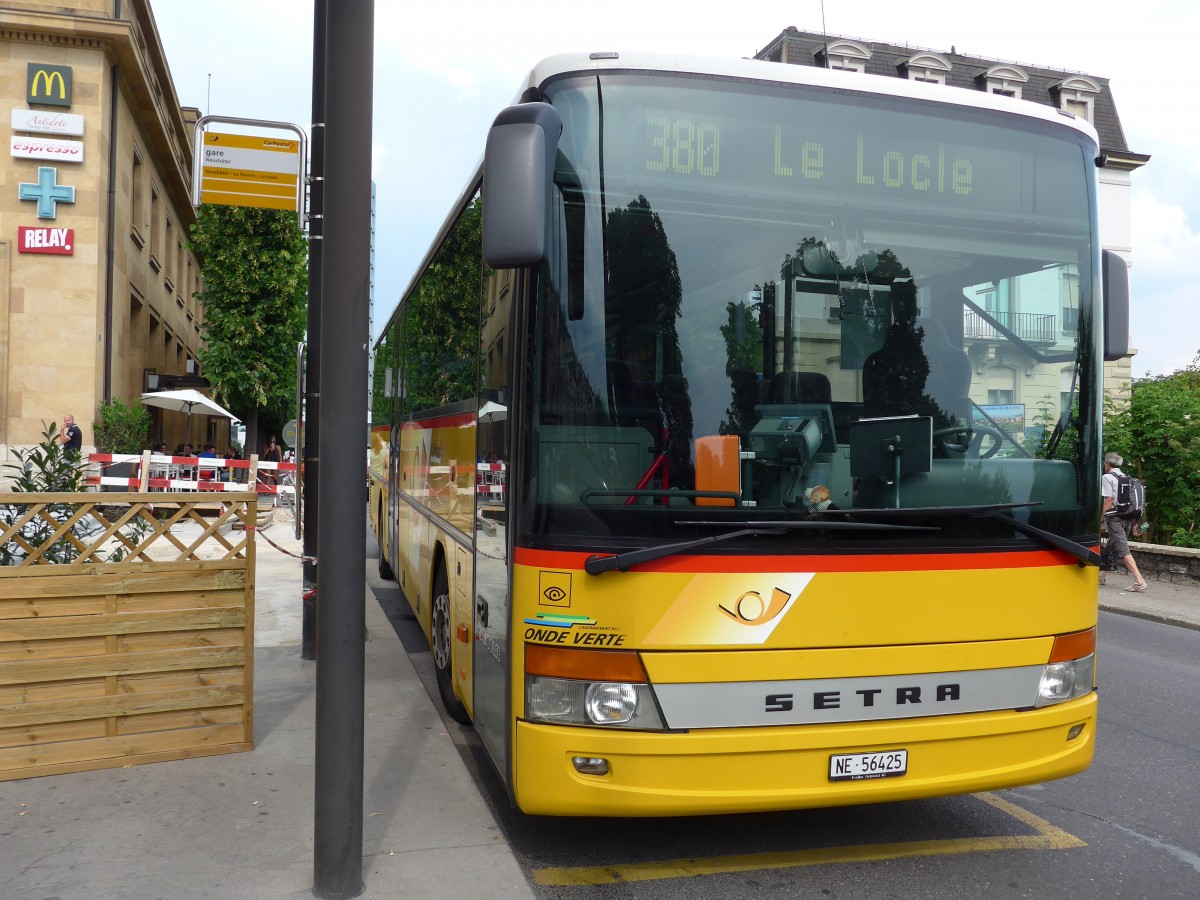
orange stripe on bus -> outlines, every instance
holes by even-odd
[[[1059,566],[1076,563],[1074,558],[1064,552],[1049,550],[1019,552],[1012,551],[920,554],[909,551],[894,554],[830,555],[677,556],[640,564],[636,567],[638,571],[666,573],[732,573],[769,571],[852,572],[955,570],[1031,568]],[[606,553],[555,551],[515,548],[514,564],[542,569],[581,570],[590,557],[613,555]]]

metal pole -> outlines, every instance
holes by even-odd
[[[299,541],[302,537],[303,493],[303,458],[305,409],[304,404],[304,366],[306,342],[301,340],[297,345],[296,356],[296,420],[297,426],[293,446],[296,450],[295,457],[297,464],[294,477],[294,536]]]
[[[329,462],[318,486],[322,522],[318,535],[318,577],[314,840],[314,895],[325,898],[351,898],[363,892],[363,781],[364,749],[366,482],[363,474],[367,455],[366,411],[369,314],[373,39],[374,0],[344,0],[328,6],[326,18],[326,85],[325,173],[330,189],[324,196],[325,215],[322,302],[337,313],[321,320],[321,417],[320,456]]]
[[[305,415],[306,427],[302,444],[304,455],[302,617],[302,660],[316,660],[317,570],[319,459],[321,279],[322,275],[324,205],[323,200],[324,177],[326,0],[314,0],[314,23],[310,184],[309,195],[309,268],[307,320],[307,357],[305,391]]]

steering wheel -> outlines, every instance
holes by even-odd
[[[932,436],[936,445],[947,455],[968,455],[974,447],[974,455],[981,459],[990,458],[998,452],[1005,438],[1002,432],[988,425],[972,425],[970,426],[953,426],[935,430]],[[980,449],[983,437],[991,438],[992,442],[985,452]],[[955,435],[964,435],[966,439],[965,443],[951,441],[950,437]]]

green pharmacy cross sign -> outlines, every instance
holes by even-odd
[[[38,181],[34,183],[20,182],[19,187],[19,199],[37,201],[38,207],[37,215],[39,219],[55,219],[57,202],[75,203],[75,187],[56,184],[57,170],[52,167],[38,167]]]

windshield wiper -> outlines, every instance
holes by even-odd
[[[814,514],[821,516],[839,515],[866,518],[890,518],[941,515],[957,516],[961,517],[1008,511],[1042,505],[1041,501],[1028,501],[990,504],[914,507],[866,507],[830,508]]]
[[[1017,520],[1011,516],[999,512],[981,513],[976,517],[993,519],[1007,524],[1016,531],[1031,537],[1036,537],[1052,547],[1063,551],[1074,557],[1082,564],[1099,566],[1101,561],[1099,553],[1081,544],[1056,534]]]
[[[892,518],[896,517],[942,515],[992,519],[1006,524],[1021,534],[1039,539],[1050,546],[1068,553],[1082,563],[1099,566],[1101,557],[1097,552],[1079,543],[1016,519],[1009,514],[1012,510],[1029,508],[1042,505],[1040,501],[1030,501],[996,504],[935,507],[832,509],[824,511],[819,515],[841,514],[859,517]]]
[[[593,556],[586,560],[584,568],[588,574],[595,575],[614,570],[625,571],[635,565],[688,551],[699,547],[753,535],[777,535],[796,530],[811,530],[936,531],[940,529],[929,526],[910,526],[887,523],[876,523],[804,520],[779,522],[767,521],[756,523],[744,522],[736,523],[709,521],[682,521],[674,524],[698,525],[726,527],[737,524],[743,527],[709,537],[654,546],[606,556]]]

